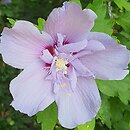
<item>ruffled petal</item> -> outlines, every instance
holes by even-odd
[[[14,100],[13,101],[11,104],[14,108],[15,110],[19,110],[21,112],[29,115],[30,116],[34,115],[35,114],[39,111],[43,110],[51,104],[54,100],[51,83],[51,81],[47,80],[45,80],[45,77],[47,72],[44,69],[43,71],[43,66],[41,62],[40,61],[36,61],[38,62],[33,63],[24,70],[13,80],[11,81],[10,86],[10,91],[12,95]]]
[[[123,46],[117,44],[112,48],[110,48],[102,51],[98,51],[92,54],[89,54],[80,58],[80,60],[84,66],[85,66],[94,74],[97,79],[112,80],[120,80],[124,78],[129,72],[128,69],[127,71],[130,55],[128,54],[130,54],[128,50]]]
[[[64,88],[61,88],[59,92],[57,93],[55,97],[57,105],[58,105],[58,118],[62,126],[67,128],[71,129],[77,126],[78,125],[83,124],[88,121],[95,117],[100,107],[101,103],[100,95],[94,80],[92,79],[87,79],[79,77],[78,80],[77,86],[74,92],[71,92],[67,91],[68,86]]]
[[[97,17],[98,16],[94,13],[96,12],[94,12],[90,9],[84,9],[83,11],[85,12],[88,18],[94,21]]]
[[[77,75],[79,76],[92,77],[90,76],[94,77],[93,73],[85,66],[81,63],[79,59],[76,59],[71,62],[71,63],[77,72]]]
[[[93,27],[96,14],[91,10],[85,10],[83,11],[79,5],[73,2],[65,2],[63,6],[63,7],[53,9],[53,10],[49,16],[47,20],[44,28],[46,32],[50,34],[54,39],[56,39],[57,33],[61,33],[61,34],[66,36],[66,41],[73,42],[75,42],[83,40],[86,35],[86,33],[90,31],[92,28]]]
[[[87,45],[86,49],[88,50],[97,51],[105,50],[105,46],[100,42],[96,40],[90,40]]]
[[[58,48],[58,51],[67,53],[74,52],[78,52],[85,48],[87,45],[88,41],[86,40],[84,40],[79,42],[67,44]]]
[[[10,28],[4,28],[3,32],[2,33],[0,47],[2,55],[4,62],[14,67],[18,68],[23,69],[28,65],[38,58],[41,54],[41,49],[42,51],[45,47],[53,44],[53,41],[50,35],[44,32],[41,34],[40,32],[32,23],[25,21],[20,20],[15,23],[14,27],[9,29]]]
[[[104,46],[106,48],[110,48],[117,47],[117,43],[116,40],[111,37],[107,34],[99,32],[91,32],[87,34],[86,38],[88,41],[93,40],[95,40],[101,42]]]

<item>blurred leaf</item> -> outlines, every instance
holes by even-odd
[[[43,31],[45,23],[45,20],[42,18],[38,18],[38,25],[34,25],[40,30],[38,31]]]
[[[123,120],[121,121],[117,123],[116,123],[114,127],[115,127],[115,130],[130,130],[129,124]]]
[[[38,18],[38,27],[40,31],[43,31],[44,26],[45,22],[46,21],[42,18]]]
[[[124,116],[124,121],[127,122],[127,127],[128,125],[130,129],[130,111],[125,111]]]
[[[103,0],[94,0],[93,3],[88,5],[87,8],[89,8],[93,10],[97,15],[98,16],[96,20],[95,21],[94,27],[93,27],[92,31],[102,32],[106,33],[110,35],[112,34],[112,28],[113,24],[111,19],[106,19],[106,4],[103,3]]]
[[[56,124],[57,120],[57,108],[55,103],[52,104],[47,108],[43,111],[38,113],[37,116],[37,121],[39,124],[40,122],[42,126],[42,130],[53,130]]]
[[[113,123],[114,124],[119,121],[123,119],[123,113],[125,109],[124,104],[123,106],[122,102],[119,102],[121,101],[117,98],[110,98],[109,101],[110,107],[111,119]]]
[[[79,125],[78,128],[78,130],[94,130],[95,126],[95,119],[95,118],[91,120],[93,121],[87,122],[87,123],[83,125]]]
[[[127,32],[123,30],[122,32],[121,30],[121,32],[117,34],[117,38],[119,39],[120,43],[124,45],[130,50],[130,36]]]
[[[130,11],[128,12],[122,13],[122,15],[116,20],[117,24],[121,25],[126,32],[130,34]]]
[[[130,2],[127,1],[129,0],[114,0],[114,1],[118,7],[122,10],[123,10],[124,7],[127,11],[130,11]]]
[[[129,100],[130,102],[130,76],[129,74],[126,78],[120,81],[104,81],[98,80],[97,83],[100,91],[104,94],[108,96],[113,96],[111,97],[118,96],[121,101],[125,104],[127,105],[128,103]]]
[[[11,27],[13,27],[16,21],[15,20],[11,18],[7,18],[7,19],[11,25]]]
[[[119,129],[116,129],[120,127],[121,126],[117,126],[121,124],[118,122],[124,122],[121,127],[124,128],[126,127],[125,125],[126,123],[128,127],[129,122],[128,120],[130,119],[127,115],[126,117],[126,113],[124,116],[124,112],[127,113],[125,112],[130,113],[126,110],[130,110],[130,106],[127,106],[122,103],[119,99],[114,97],[115,98],[111,98],[106,96],[102,94],[101,96],[102,98],[102,104],[98,114],[97,118],[101,120],[102,124],[104,124],[110,129],[114,128],[113,127],[117,130]],[[121,129],[124,130],[126,129]],[[120,128],[119,130],[121,130]]]
[[[110,108],[110,104],[108,100],[108,97],[106,96],[102,96],[102,104],[97,117],[102,121],[102,123],[107,125],[107,127],[111,129],[111,117]]]
[[[129,122],[130,120],[129,121],[126,119],[129,119],[128,117],[126,118],[127,117],[123,114],[126,113],[130,113],[126,110],[130,110],[130,106],[125,106],[127,105],[122,104],[118,98],[110,98],[109,102],[110,104],[110,109],[111,117],[111,121],[113,125],[113,128],[115,128],[115,130],[129,130],[130,129]]]
[[[78,4],[82,7],[80,0],[69,0],[70,2],[74,2]]]
[[[116,81],[106,81],[98,80],[96,81],[99,89],[102,93],[108,96],[115,97],[113,96],[117,96],[118,92],[117,91],[117,86],[118,88]],[[118,81],[117,80],[117,82],[118,82]],[[113,86],[114,86],[114,87],[113,88]]]

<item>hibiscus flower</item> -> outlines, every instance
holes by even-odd
[[[94,21],[97,16],[92,10],[88,9],[82,10],[80,6],[75,3],[71,2],[65,2],[63,7],[56,8],[52,11],[47,20],[44,29],[41,33],[31,22],[20,20],[16,21],[14,27],[10,28],[4,28],[1,38],[0,48],[1,52],[4,62],[16,68],[24,70],[15,78],[11,81],[10,86],[10,91],[13,97],[13,100],[11,104],[14,108],[14,109],[31,116],[35,115],[38,111],[42,111],[55,101],[58,107],[58,118],[62,126],[68,128],[73,128],[90,120],[95,117],[100,107],[101,103],[100,95],[94,79],[111,80],[121,80],[130,72],[126,69],[129,61],[129,52],[125,46],[119,44],[112,38],[108,35],[103,33],[97,32],[90,32],[90,31],[94,25]]]

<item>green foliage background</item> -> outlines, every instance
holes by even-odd
[[[124,80],[120,81],[102,81],[98,80],[97,82],[100,92],[102,100],[102,105],[97,117],[90,122],[79,126],[74,130],[130,130],[130,74]],[[53,104],[43,112],[39,112],[37,115],[37,119],[34,117],[30,118],[25,115],[15,111],[13,109],[10,105],[12,98],[9,92],[9,83],[19,72],[19,71],[3,63],[3,62],[0,56],[0,130],[40,130],[42,126],[42,130],[66,130],[62,128],[57,120],[57,109],[55,104]],[[114,38],[121,44],[126,45],[129,50],[130,48],[130,1],[126,0],[81,0],[81,4],[79,0],[70,0],[79,3],[84,8],[90,8],[96,12],[98,16],[97,20],[95,21],[95,25],[92,31],[104,32],[110,35]],[[61,6],[64,0],[12,0],[11,4],[4,4],[0,0],[0,33],[5,25],[11,27],[9,20],[12,22],[11,19],[7,20],[7,18],[19,19],[28,20],[32,22],[41,30],[45,22],[42,18],[46,19],[52,9],[56,7]],[[42,17],[39,19],[37,18]]]

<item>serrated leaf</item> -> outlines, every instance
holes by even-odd
[[[130,11],[130,2],[127,1],[129,0],[114,0],[115,3],[122,11],[124,7],[127,11]]]
[[[102,96],[102,104],[97,116],[97,118],[99,118],[102,122],[102,123],[107,125],[107,127],[111,129],[111,117],[110,108],[110,104],[108,100],[108,97],[103,95]]]
[[[130,117],[129,116],[130,112],[128,112],[130,109],[130,108],[127,104],[127,106],[122,103],[117,97],[112,98],[104,95],[103,94],[101,95],[102,99],[102,105],[99,111],[97,118],[101,120],[102,124],[105,124],[109,129],[113,128],[117,130],[127,130],[129,128],[128,126],[130,119],[129,121]],[[120,124],[120,123],[121,123],[121,127]],[[125,115],[124,113],[125,111]],[[120,122],[122,122],[124,123],[122,123]]]
[[[11,18],[7,18],[7,19],[11,25],[11,27],[13,27],[16,21],[15,20]]]
[[[122,103],[118,98],[110,98],[109,102],[110,104],[110,109],[111,117],[111,121],[113,125],[113,128],[115,128],[115,130],[129,130],[130,129],[129,125],[129,121],[127,121],[124,115],[124,111],[125,113],[128,112],[127,109],[128,106],[127,106],[123,104]]]
[[[113,24],[111,20],[109,19],[107,19],[105,18],[106,14],[106,6],[103,2],[103,0],[94,0],[93,3],[88,5],[87,8],[89,8],[93,10],[97,15],[98,16],[96,20],[95,21],[94,27],[93,27],[92,31],[102,32],[106,33],[110,35],[112,34],[112,28]]]
[[[130,36],[127,32],[123,30],[120,34],[118,34],[117,38],[119,39],[120,43],[124,45],[130,50]]]
[[[115,85],[118,83],[112,81],[114,83],[112,84],[111,81],[106,81],[97,80],[96,82],[100,91],[104,94],[108,96],[109,96],[113,97],[118,95],[117,88],[119,86]],[[115,87],[110,86],[112,85],[115,86]]]
[[[121,25],[126,32],[130,34],[130,11],[128,12],[122,13],[122,15],[116,20],[117,24]]]
[[[70,2],[74,2],[78,4],[82,7],[80,0],[69,0]]]
[[[37,116],[37,122],[40,123],[41,123],[42,129],[43,130],[53,130],[56,124],[57,120],[57,107],[55,103],[52,104],[47,108],[43,111],[38,113]]]
[[[127,105],[128,103],[129,100],[130,102],[130,76],[129,74],[126,78],[120,81],[104,81],[98,80],[97,83],[100,91],[104,94],[108,96],[113,96],[111,97],[118,96],[121,101],[125,104]]]
[[[79,125],[78,128],[78,130],[94,130],[95,126],[95,119],[95,118],[91,120],[93,121],[87,122],[87,123],[83,125]]]

